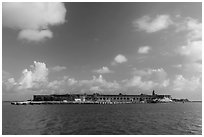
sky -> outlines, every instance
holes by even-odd
[[[202,3],[166,3],[152,3],[148,2],[144,3],[139,2],[129,3],[124,2],[120,3],[116,2],[112,3],[94,3],[90,2],[86,3],[79,2],[55,3],[3,3],[2,20],[2,100],[23,100],[32,99],[33,94],[78,94],[76,93],[87,94],[97,93],[104,94],[151,94],[153,89],[158,94],[165,94],[172,95],[173,98],[187,98],[191,100],[202,100]]]

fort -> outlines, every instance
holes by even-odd
[[[171,95],[159,95],[155,94],[154,90],[153,89],[152,95],[143,94],[137,95],[129,95],[121,94],[121,93],[117,95],[105,95],[96,93],[92,94],[65,94],[61,95],[57,94],[47,95],[34,95],[33,97],[33,101],[67,101],[84,102],[113,102],[119,103],[117,102],[126,103],[138,103],[142,102],[147,103],[151,103],[155,100],[157,100],[167,98],[171,99]]]
[[[142,102],[149,103],[156,99],[160,99],[167,98],[171,99],[171,95],[157,95],[153,90],[152,95],[141,94],[139,95],[124,95],[120,93],[121,94],[115,95],[105,95],[96,93],[92,94],[65,94],[61,95],[57,94],[47,95],[34,95],[33,97],[33,101],[74,101],[83,102],[87,101],[102,102],[122,102],[137,103]]]
[[[107,95],[97,93],[91,94],[60,94],[42,95],[33,95],[33,100],[26,101],[22,102],[12,102],[11,104],[19,105],[20,104],[111,104],[130,103],[152,103],[165,102],[169,102],[173,101],[170,99],[172,99],[171,95],[161,95],[155,94],[155,93],[154,89],[151,95],[144,94],[136,95],[127,95],[120,93],[117,95]]]

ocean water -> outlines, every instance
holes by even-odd
[[[22,135],[37,135],[41,134],[62,135],[131,135],[187,135],[191,134],[196,135],[202,135],[202,103],[183,103],[161,104],[128,104],[106,105],[83,104],[79,104],[53,105],[12,105],[7,102],[2,102],[2,135],[16,135],[14,134]]]

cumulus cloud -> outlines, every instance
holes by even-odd
[[[39,62],[34,61],[34,65],[29,66],[32,68],[30,70],[26,69],[22,71],[23,76],[21,78],[19,82],[20,86],[20,88],[26,89],[27,88],[31,88],[35,86],[39,86],[37,85],[44,83],[42,82],[47,82],[48,70],[48,68],[47,68],[45,63]]]
[[[168,28],[173,22],[170,17],[169,15],[158,15],[154,18],[152,18],[148,16],[144,16],[138,19],[137,19],[133,22],[133,26],[138,30],[145,31],[148,33],[152,33],[155,32]]]
[[[8,72],[4,70],[2,70],[2,80],[3,82],[8,80],[11,76],[12,75]]]
[[[202,36],[202,23],[195,19],[190,17],[186,17],[188,18],[185,18],[183,22],[177,22],[174,24],[176,27],[176,32],[186,31],[188,32],[187,35],[188,41],[199,40],[201,40]]]
[[[191,63],[187,63],[183,65],[183,67],[184,65],[183,70],[188,72],[188,74],[197,75],[195,74],[200,75],[201,75],[202,71],[202,63],[197,62],[193,62]]]
[[[133,75],[136,75],[141,76],[147,79],[151,79],[149,78],[160,81],[164,81],[167,77],[167,73],[163,68],[153,69],[147,68],[149,69],[144,69],[140,70],[136,68],[134,68],[133,71]]]
[[[172,65],[172,67],[177,68],[182,68],[183,65],[181,64],[175,64],[177,65]]]
[[[5,81],[3,81],[5,85],[7,90],[14,88],[18,83],[16,82],[14,78],[10,78]]]
[[[44,2],[46,3],[36,3],[38,2],[32,3],[23,2],[21,3],[12,3],[8,2],[10,3],[3,3],[3,9],[2,13],[3,17],[2,19],[3,27],[5,27],[18,30],[20,31],[18,37],[20,39],[24,39],[30,41],[39,41],[43,40],[47,38],[52,38],[53,34],[49,27],[52,26],[59,25],[65,23],[66,9],[63,3],[54,2],[52,3]]]
[[[52,68],[52,70],[57,72],[68,69],[64,66],[56,66]]]
[[[162,86],[165,87],[169,86],[170,81],[169,83],[169,81],[171,80],[167,79],[163,81]]]
[[[57,93],[55,94],[76,93],[93,93],[96,91],[100,91],[100,93],[107,93],[111,92],[112,93],[119,89],[120,89],[120,84],[115,81],[111,82],[104,79],[102,75],[99,75],[99,77],[93,76],[93,79],[79,80],[75,80],[77,79],[68,76],[64,76],[64,77],[57,80],[49,81],[48,76],[49,70],[46,66],[46,64],[42,62],[37,62],[35,60],[33,65],[31,65],[29,69],[23,69],[21,78],[16,81],[14,78],[10,77],[5,77],[5,79],[3,82],[3,86],[7,89],[5,90],[13,91],[17,91],[23,93],[34,93],[34,92],[40,94],[52,94]],[[59,71],[60,69],[64,69],[64,67],[56,67],[55,69]]]
[[[90,91],[94,93],[98,93],[104,91],[98,86],[94,86],[90,88]]]
[[[201,60],[202,58],[202,41],[190,41],[192,42],[188,42],[188,44],[180,47],[178,48],[177,52],[182,55],[187,57],[188,59],[189,60],[194,61]]]
[[[39,90],[37,91],[43,90],[46,86],[48,82],[48,68],[47,68],[45,63],[39,62],[34,61],[34,64],[30,66],[30,69],[24,69],[22,72],[21,78],[17,80],[16,80],[12,77],[8,78],[8,79],[3,81],[3,84],[6,88],[6,90],[13,91],[21,91],[23,93],[25,91],[30,91]]]
[[[128,60],[124,55],[120,54],[119,54],[114,58],[114,62],[113,60],[112,65],[114,65],[118,63],[120,64],[128,61]]]
[[[116,92],[116,90],[120,89],[120,85],[119,83],[115,81],[111,82],[104,79],[102,75],[99,75],[98,79],[96,76],[93,76],[93,79],[89,80],[80,80],[79,82],[79,86],[82,87],[83,87],[84,90],[88,91],[94,87],[98,87],[99,90],[100,88],[100,92],[103,93],[112,93]],[[79,88],[81,89],[83,88]],[[93,91],[95,90],[91,90]]]
[[[173,90],[176,91],[194,91],[199,88],[201,88],[201,79],[198,77],[192,77],[189,79],[184,78],[182,75],[176,75],[175,79],[173,83]]]
[[[34,61],[34,65],[32,65],[30,66],[30,70],[26,69],[25,68],[22,72],[22,75],[20,79],[17,81],[16,82],[14,78],[9,78],[7,82],[6,83],[6,84],[8,88],[15,87],[17,91],[19,89],[20,89],[24,90],[22,89],[27,89],[34,88],[38,87],[44,83],[46,83],[47,82],[48,70],[45,63],[38,62]]]
[[[142,81],[142,77],[140,76],[134,76],[133,78],[127,81],[126,82],[126,86],[129,87],[138,87],[140,89],[145,90],[149,90],[153,88],[159,84],[157,83],[156,83],[150,80],[144,81]]]
[[[191,18],[187,18],[186,20],[178,25],[177,24],[177,29],[178,27],[179,31],[186,31],[187,33],[187,38],[186,42],[187,44],[180,47],[179,46],[178,52],[182,55],[190,56],[190,58],[201,59],[202,53],[202,23],[195,19]]]
[[[192,18],[187,18],[187,29],[191,32],[188,34],[188,38],[192,41],[193,40],[201,40],[202,36],[202,23],[197,20],[196,20]]]
[[[178,47],[175,52],[184,57],[185,58],[185,62],[183,64],[183,69],[189,72],[190,73],[194,74],[198,72],[202,73],[201,72],[202,68],[202,31],[202,23],[195,19],[189,17],[187,18],[186,18],[184,22],[180,23],[177,24],[177,32],[183,31],[186,32],[186,44]]]
[[[89,94],[94,93],[112,93],[116,91],[116,90],[120,88],[120,86],[116,81],[112,82],[110,82],[104,79],[102,75],[99,75],[99,77],[93,76],[93,79],[87,80],[75,80],[74,78],[64,77],[63,79],[59,80],[55,80],[49,83],[47,87],[49,89],[55,93],[85,93]]]
[[[94,72],[101,74],[110,73],[114,72],[112,71],[107,67],[103,67],[97,70],[94,70]]]
[[[134,68],[133,71],[133,77],[130,79],[123,81],[125,83],[125,87],[136,87],[143,90],[150,90],[156,87],[162,88],[160,87],[165,87],[169,86],[169,79],[167,79],[167,75],[166,71],[162,68],[156,69],[149,69],[151,68],[140,70],[136,68]]]
[[[141,46],[143,47],[139,47],[138,52],[138,53],[142,54],[146,54],[150,52],[149,51],[151,48],[148,46]]]
[[[53,33],[49,30],[23,30],[19,32],[18,39],[22,39],[32,41],[41,41],[47,38],[51,38],[53,37]]]
[[[76,86],[77,88],[78,81],[73,78],[67,77],[69,76],[65,76],[60,80],[55,80],[48,83],[46,87],[48,90],[52,91],[52,93],[64,94],[69,93],[75,90]]]

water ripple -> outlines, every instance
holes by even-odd
[[[202,110],[201,103],[169,104],[131,104],[109,105],[61,105],[17,106],[13,106],[9,104],[3,103],[2,118],[2,129],[4,135],[12,135],[19,134],[23,135],[25,134],[30,135],[34,134],[35,135],[43,134],[50,135],[96,135],[202,135]]]

